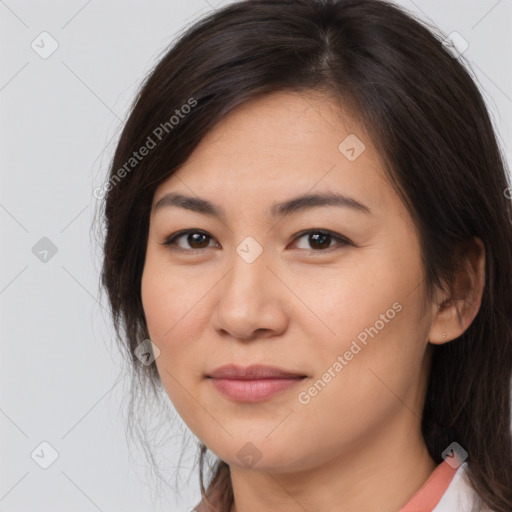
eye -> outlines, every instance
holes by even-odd
[[[194,249],[204,249],[208,248],[208,243],[212,238],[208,233],[195,229],[190,229],[188,230],[184,230],[173,234],[164,241],[162,245],[171,246],[173,250],[184,252],[189,252]],[[176,241],[185,236],[187,235],[185,240],[191,249],[182,247],[176,244]]]
[[[180,252],[190,252],[196,250],[209,249],[209,243],[213,237],[207,233],[196,229],[190,229],[177,232],[168,237],[161,245],[172,247],[172,250]],[[339,246],[354,245],[349,239],[330,231],[317,229],[312,229],[301,232],[294,238],[293,243],[302,238],[308,236],[307,243],[314,248],[300,248],[312,252],[327,252],[334,248],[330,242],[337,241]],[[189,247],[185,248],[176,243],[184,236]]]
[[[302,249],[316,252],[327,252],[334,247],[330,245],[332,241],[337,241],[339,245],[344,246],[349,245],[353,245],[352,242],[345,237],[329,231],[317,229],[312,229],[299,233],[294,240],[294,242],[308,236],[306,243],[307,244],[314,249],[307,247]]]

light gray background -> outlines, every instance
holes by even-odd
[[[178,31],[212,9],[227,3],[202,0],[175,1],[75,0],[0,0],[1,52],[0,89],[0,150],[1,160],[0,225],[1,229],[0,300],[2,354],[0,376],[0,511],[9,512],[176,511],[186,511],[200,498],[193,440],[177,419],[168,429],[175,436],[163,441],[160,451],[171,486],[179,464],[181,498],[169,488],[158,502],[152,499],[153,482],[141,454],[130,457],[124,431],[123,398],[127,396],[128,384],[113,338],[104,300],[98,297],[99,252],[91,227],[98,204],[91,191],[103,182],[119,130],[141,80],[174,39]],[[510,59],[512,44],[512,0],[435,1],[418,0],[398,2],[448,33],[456,31],[470,44],[464,55],[470,62],[488,105],[507,159],[511,162],[512,78]],[[58,49],[45,60],[30,45],[45,30],[58,42]],[[57,253],[42,263],[31,249],[45,236],[57,247]],[[48,469],[43,469],[30,457],[34,449],[42,461],[50,452],[39,444],[46,440],[60,455]],[[182,434],[190,447],[178,465]]]

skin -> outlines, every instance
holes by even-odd
[[[467,266],[450,291],[437,290],[434,302],[425,304],[425,277],[420,257],[419,234],[413,220],[385,176],[381,159],[366,131],[327,95],[281,92],[254,99],[237,107],[207,134],[184,165],[156,189],[153,206],[170,191],[206,199],[226,209],[223,220],[174,206],[152,211],[141,292],[150,338],[160,351],[156,363],[165,391],[191,431],[230,467],[235,500],[232,512],[292,511],[341,512],[397,512],[424,483],[436,466],[425,447],[420,428],[432,344],[448,342],[465,331],[478,311],[484,280],[485,250],[477,238],[467,250]],[[301,383],[262,402],[238,403],[220,394],[204,375],[226,363],[273,365],[308,376]],[[307,193],[338,192],[354,198],[372,210],[370,214],[339,206],[323,206],[273,219],[268,213],[272,204]],[[353,358],[305,405],[297,399],[325,374],[365,328],[372,326],[396,303],[403,306]],[[337,147],[351,133],[365,143],[365,150],[352,162]],[[250,235],[263,249],[262,253],[250,264],[235,250]],[[174,247],[162,245],[170,235],[180,230],[197,228],[210,236],[195,242],[182,235]],[[351,240],[344,246],[334,238],[317,241],[296,234],[308,229],[327,230]],[[252,466],[236,455],[244,447],[261,458]],[[465,300],[451,302],[451,295]]]

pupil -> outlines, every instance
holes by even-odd
[[[310,235],[310,242],[312,241],[318,245],[316,246],[320,245],[323,247],[329,247],[330,236],[329,234],[319,233],[315,233]],[[318,242],[319,237],[320,238],[320,242]],[[324,243],[321,243],[323,239]]]
[[[188,240],[191,246],[194,246],[195,243],[199,243],[200,246],[200,239],[202,236],[205,240],[206,239],[206,235],[199,233],[193,233],[188,235]],[[199,241],[198,239],[197,237],[199,237]]]

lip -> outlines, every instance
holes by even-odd
[[[252,365],[245,367],[233,364],[229,364],[217,368],[207,375],[207,377],[218,379],[254,380],[261,379],[280,379],[305,377],[304,373],[291,371],[280,368],[274,366],[258,364]]]
[[[307,376],[299,373],[272,366],[262,365],[252,365],[248,367],[244,367],[231,364],[220,367],[216,369],[207,375],[215,389],[222,394],[236,401],[245,402],[255,402],[265,400],[279,393],[296,385]]]

